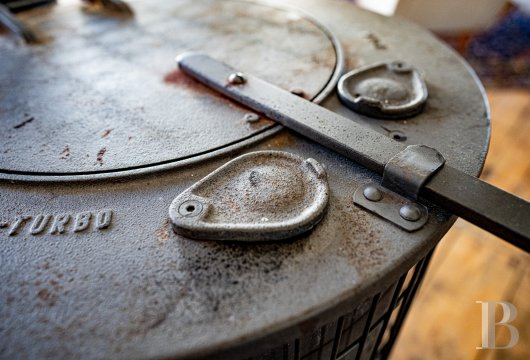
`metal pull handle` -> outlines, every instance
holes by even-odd
[[[315,104],[303,99],[252,75],[241,74],[231,67],[205,55],[192,53],[181,55],[177,60],[179,66],[184,72],[226,96],[343,155],[382,175],[386,164],[397,154],[405,149],[404,145]],[[525,251],[530,252],[530,204],[524,200],[494,187],[451,166],[445,165],[421,188],[420,195],[426,199],[502,238]]]

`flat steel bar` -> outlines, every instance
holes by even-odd
[[[188,53],[178,57],[177,62],[181,70],[211,88],[269,118],[341,154],[382,175],[386,164],[393,156],[406,149],[404,145],[374,131],[249,74],[239,74],[237,70],[204,54]],[[530,252],[530,204],[524,200],[494,187],[449,165],[444,165],[427,183],[419,194],[426,199],[502,238],[525,251]],[[236,81],[229,81],[230,74]]]
[[[228,75],[238,72],[229,66],[202,54],[189,53],[179,56],[177,62],[181,70],[213,89],[267,117],[329,148],[338,152],[376,172],[382,174],[386,163],[395,155],[405,149],[404,145],[374,131],[369,130],[349,119],[343,117],[313,103],[249,74],[245,74],[246,82],[240,85],[233,85],[228,82]]]
[[[525,251],[530,253],[530,203],[514,195],[502,190],[450,166],[444,165],[430,180],[423,188],[420,195],[456,215],[502,238]]]

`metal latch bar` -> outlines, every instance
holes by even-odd
[[[297,132],[343,155],[382,175],[386,163],[398,153],[405,149],[404,145],[328,110],[298,96],[292,94],[252,75],[240,73],[229,66],[206,55],[193,53],[187,53],[178,57],[177,61],[181,70],[213,89],[239,102]]]

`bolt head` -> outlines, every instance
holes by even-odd
[[[371,201],[376,202],[381,200],[383,196],[380,190],[378,189],[374,186],[369,186],[364,189],[363,194],[367,200]]]
[[[246,81],[246,79],[243,73],[239,72],[235,72],[237,73],[231,73],[228,77],[228,82],[233,85],[240,85],[245,83]]]
[[[408,221],[414,222],[419,220],[422,216],[422,211],[417,206],[409,204],[402,206],[399,211],[400,216],[404,219]]]

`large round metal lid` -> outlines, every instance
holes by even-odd
[[[310,333],[348,311],[368,317],[371,301],[363,301],[377,293],[390,302],[392,291],[384,291],[431,249],[452,223],[451,215],[427,202],[430,217],[424,227],[412,234],[354,204],[352,198],[359,186],[382,179],[359,165],[287,130],[246,147],[196,164],[120,181],[45,181],[34,183],[1,180],[0,195],[0,358],[193,358],[245,347],[253,352],[288,342],[289,354],[298,342],[300,359],[326,353],[308,348],[314,342],[331,353],[338,323],[326,327],[314,337]],[[244,71],[260,76],[286,88],[301,88],[311,98],[323,88],[337,60],[328,36],[315,23],[286,11],[252,3],[200,0],[132,2],[136,20],[120,21],[81,13],[75,0],[68,12],[59,5],[37,17],[21,18],[40,33],[51,37],[44,46],[15,45],[15,39],[0,33],[0,125],[0,178],[38,178],[27,175],[116,170],[139,165],[153,170],[154,161],[170,161],[187,156],[196,161],[202,148],[209,157],[217,147],[254,141],[272,122],[245,123],[245,111],[175,72],[174,56],[183,50],[198,50]],[[344,1],[304,0],[263,0],[300,7],[319,19],[343,45],[346,71],[391,61],[401,61],[416,67],[424,76],[430,95],[421,114],[402,120],[375,119],[353,113],[332,93],[320,105],[406,144],[424,144],[440,150],[449,165],[474,175],[480,172],[487,149],[489,130],[488,109],[480,84],[464,62],[429,33],[407,22],[366,12]],[[326,169],[329,189],[328,207],[321,222],[310,233],[282,243],[243,243],[191,240],[174,233],[167,213],[177,195],[241,153],[259,151],[285,151],[303,159],[313,158]],[[345,317],[344,334],[354,340],[353,317]],[[284,181],[297,194],[303,194],[296,181]],[[51,228],[69,219],[63,232]],[[77,220],[90,226],[75,232]],[[7,168],[25,175],[6,174]],[[18,234],[8,235],[16,225]]]
[[[0,40],[0,121],[2,128],[0,135],[0,171],[13,174],[64,175],[95,173],[141,168],[186,159],[232,145],[263,131],[274,124],[267,120],[249,123],[244,117],[246,110],[219,96],[212,97],[210,91],[177,71],[174,56],[184,51],[194,50],[205,52],[287,89],[302,89],[305,97],[313,98],[325,88],[336,67],[337,59],[333,43],[324,29],[312,20],[291,11],[241,1],[162,1],[134,1],[135,19],[125,20],[82,12],[80,6],[60,6],[34,12],[22,17],[44,40],[44,45],[27,46],[4,34]]]

